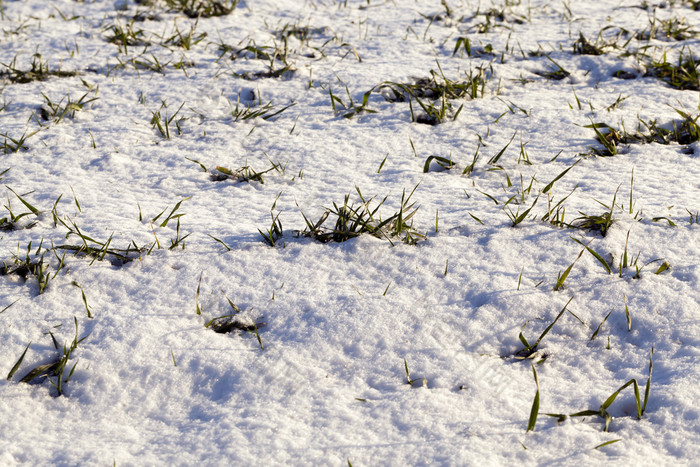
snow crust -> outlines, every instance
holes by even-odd
[[[700,13],[681,2],[651,2],[645,10],[635,1],[553,2],[536,0],[501,2],[447,1],[452,17],[438,1],[242,1],[229,16],[192,19],[159,3],[49,1],[0,2],[0,63],[27,71],[38,58],[52,70],[77,71],[79,76],[3,84],[0,134],[16,139],[27,133],[26,149],[0,155],[6,217],[29,211],[11,189],[42,213],[23,217],[15,230],[0,232],[0,253],[8,267],[41,247],[52,275],[65,251],[65,265],[40,294],[36,276],[0,275],[0,309],[0,341],[0,465],[267,465],[296,464],[351,465],[563,465],[693,465],[700,457],[700,227],[692,215],[700,210],[699,145],[630,144],[613,157],[582,156],[599,147],[591,122],[635,130],[639,118],[666,126],[680,117],[675,108],[697,116],[699,92],[673,89],[658,78],[645,77],[646,63],[617,49],[600,56],[571,54],[578,33],[610,40],[622,28],[631,32],[618,43],[649,27],[651,19],[684,18],[688,25],[700,25]],[[341,243],[321,243],[297,234],[306,227],[302,214],[314,221],[346,196],[359,207],[359,189],[387,217],[400,208],[402,194],[415,188],[413,228],[427,236],[415,246],[366,235]],[[482,98],[452,100],[454,118],[435,126],[412,122],[409,102],[392,103],[373,91],[365,111],[348,118],[339,102],[333,111],[329,90],[344,103],[362,104],[363,94],[383,82],[409,83],[439,70],[455,82],[482,66],[490,75]],[[281,48],[281,32],[308,26],[309,40],[288,36],[288,60],[294,71],[277,78],[247,80],[236,75],[266,71],[269,63],[248,53],[234,60],[219,46]],[[72,221],[89,237],[119,249],[157,245],[124,265],[50,247],[83,244],[77,235],[65,236]],[[19,383],[34,366],[51,362],[75,336],[74,316],[82,339],[67,365],[76,369],[59,396],[47,377]],[[627,381],[637,379],[643,398],[654,348],[649,403],[638,421],[631,385],[610,406],[610,432],[596,416],[555,419],[544,414],[596,410]],[[564,221],[605,213],[616,195],[609,233],[559,227],[542,220],[546,210],[568,195]],[[231,311],[229,298],[258,329],[262,350],[254,331],[217,334],[204,324]],[[285,169],[266,172],[263,183],[211,180],[216,167],[266,169],[279,162]],[[85,95],[98,98],[59,122],[41,120],[40,107]],[[151,45],[120,46],[108,42],[114,24],[141,30]],[[675,56],[682,46],[697,53],[698,39],[678,42],[630,39],[628,51],[650,44]],[[532,344],[572,298],[567,310],[541,341],[534,359],[518,360],[512,356],[523,347],[520,332]],[[269,103],[276,109],[296,104],[271,119],[234,120],[235,107],[257,109]],[[270,228],[272,204],[285,234],[276,247],[267,246],[258,231]],[[600,253],[613,269],[609,275],[592,254],[583,252],[559,292],[553,290],[558,278],[583,251],[583,244]],[[192,28],[207,35],[188,50],[163,42]],[[155,112],[173,114],[183,104],[165,139],[151,123]],[[525,432],[536,390],[532,365],[540,382],[540,409],[534,432]],[[422,171],[429,155],[453,159],[454,169]],[[476,33],[491,8],[507,12],[486,34]],[[536,74],[557,70],[545,53],[571,74],[558,82]],[[643,269],[617,269],[625,250]],[[453,52],[458,37],[469,37],[473,53]],[[521,214],[539,200],[525,220],[513,228],[508,211]],[[14,377],[5,379],[30,341],[31,345]],[[470,176],[463,175],[481,141],[479,158]],[[181,201],[177,218],[160,227],[164,217]],[[163,64],[163,73],[147,69],[137,61]],[[611,76],[618,69],[635,74],[630,81]],[[487,163],[512,139],[497,165]],[[522,143],[532,165],[518,163]],[[186,246],[167,249],[179,234]],[[545,186],[573,166],[546,194]],[[416,383],[407,385],[404,361]],[[477,54],[490,44],[495,54]],[[610,312],[594,341],[590,337]],[[664,260],[671,268],[655,275]],[[135,22],[137,13],[154,18]],[[88,318],[82,292],[94,318]]]

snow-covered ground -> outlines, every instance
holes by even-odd
[[[0,300],[0,464],[106,465],[431,464],[694,464],[700,457],[700,145],[692,135],[699,104],[697,73],[681,90],[666,83],[652,64],[672,66],[698,52],[698,2],[609,0],[592,2],[427,0],[244,0],[220,17],[187,10],[211,1],[1,1],[0,79],[0,167],[3,189]],[[327,243],[338,217],[332,212],[314,235],[308,231],[327,211],[344,211],[345,197],[370,230],[386,219],[402,228]],[[592,125],[604,136],[642,134],[683,140],[669,144],[618,141],[609,155]],[[610,396],[634,378],[644,410],[639,420],[633,384]],[[224,334],[214,330],[225,324],[246,328]],[[442,122],[428,125],[424,106]],[[471,88],[459,87],[470,77],[483,77]],[[233,4],[213,4],[217,14]]]

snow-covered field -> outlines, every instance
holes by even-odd
[[[700,459],[700,139],[697,58],[700,6],[696,1],[392,0],[244,0],[235,4],[208,0],[0,1],[0,166],[3,200],[0,246],[0,465],[258,465],[281,464],[370,465],[694,464]]]

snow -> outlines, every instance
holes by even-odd
[[[652,2],[645,10],[636,2],[499,2],[447,1],[452,17],[438,1],[242,0],[230,15],[193,19],[158,2],[30,1],[0,3],[2,96],[0,134],[16,140],[26,133],[26,148],[2,154],[5,218],[29,211],[20,198],[42,212],[21,217],[17,229],[0,232],[1,257],[11,271],[16,261],[44,259],[52,278],[41,294],[37,276],[0,275],[0,316],[0,375],[8,375],[29,342],[30,348],[12,378],[0,380],[0,464],[234,465],[299,463],[332,465],[415,464],[694,464],[700,456],[700,368],[700,227],[693,213],[700,211],[700,145],[624,144],[613,158],[585,154],[598,147],[591,122],[634,131],[639,118],[668,126],[683,111],[696,117],[700,95],[644,75],[648,60],[617,48],[599,56],[570,53],[580,31],[592,42],[600,32],[610,42],[624,28],[618,46],[655,21],[678,17],[700,25],[700,13],[687,2]],[[344,103],[362,104],[363,94],[383,82],[410,83],[440,70],[456,82],[483,66],[489,77],[483,97],[452,100],[452,118],[434,126],[412,122],[409,102],[389,102],[375,89],[365,111],[346,119],[340,102],[332,110],[329,90]],[[322,243],[298,234],[307,227],[301,212],[313,223],[347,195],[357,208],[362,194],[387,219],[415,187],[413,228],[427,237],[414,245],[365,235],[343,242]],[[220,51],[219,46],[284,48],[278,31],[309,26],[309,41],[288,37],[288,61],[296,70],[279,78],[244,79],[235,74],[265,72],[270,62]],[[614,418],[607,433],[600,416],[570,417],[562,422],[546,415],[596,410],[625,383],[636,378],[643,399],[653,350],[649,403],[638,421],[632,385],[623,390],[607,410]],[[77,318],[79,340],[64,373],[77,366],[59,397],[54,376],[19,382],[33,367],[53,362],[74,339]],[[541,217],[565,196],[565,223],[614,209],[609,233],[555,226]],[[58,247],[82,245],[75,229],[115,250],[131,247],[130,262],[91,257]],[[630,39],[628,52],[650,45],[649,57],[698,51],[698,40]],[[80,75],[12,84],[8,67],[29,71],[35,52],[50,70],[77,71]],[[229,300],[239,308],[241,323],[259,325],[256,332],[215,333],[206,323],[232,312]],[[258,182],[213,181],[215,168],[266,170],[279,163]],[[40,107],[77,100],[99,98],[57,122],[40,118]],[[141,31],[150,45],[120,46],[106,42],[115,24]],[[531,345],[567,304],[566,310],[543,338],[533,359],[513,358],[522,347],[520,332]],[[257,110],[269,102],[275,110],[296,104],[272,118],[234,119],[234,108]],[[272,205],[285,234],[273,248],[259,234],[270,227]],[[192,29],[207,36],[188,50],[165,42]],[[496,55],[452,54],[458,37],[469,37],[473,52],[490,44]],[[427,156],[451,157],[457,168],[422,172]],[[507,13],[487,34],[475,31],[491,7]],[[540,405],[535,431],[526,431],[535,393],[534,366],[540,383]],[[165,139],[152,123],[155,113],[172,116],[184,102]],[[557,70],[543,52],[572,74],[558,82],[536,74]],[[618,269],[625,250],[641,269]],[[575,262],[562,290],[554,291],[558,276]],[[610,263],[611,274],[581,245],[587,245]],[[508,217],[531,207],[538,202],[516,227]],[[140,61],[163,65],[163,73],[135,66]],[[611,77],[619,69],[636,74],[630,81]],[[497,165],[487,163],[513,138]],[[479,146],[474,172],[463,175]],[[178,217],[161,224],[179,201]],[[518,163],[523,145],[532,164]],[[131,22],[138,12],[158,18]],[[572,166],[545,194],[546,185]],[[610,312],[594,341],[590,337]],[[664,260],[671,268],[655,275]]]

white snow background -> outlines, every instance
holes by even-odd
[[[640,120],[665,128],[698,115],[698,90],[676,88],[648,73],[653,62],[698,52],[699,3],[688,1],[633,1],[241,0],[228,15],[190,18],[173,2],[0,1],[0,36],[2,209],[0,303],[0,465],[266,465],[275,464],[376,465],[694,464],[700,459],[700,252],[700,145],[620,143],[616,155],[606,158],[591,123],[648,134]],[[375,222],[392,217],[413,189],[410,225],[425,238],[412,245],[388,234],[323,243],[302,233],[306,226],[345,201],[365,213],[358,189],[375,212]],[[487,81],[476,97],[445,98],[446,118],[435,126],[411,120],[425,113],[416,98],[391,103],[385,82],[412,84],[422,77],[461,83],[481,70]],[[638,420],[633,385],[626,386],[604,411],[613,418],[606,433],[602,416],[549,417],[599,409],[612,394],[634,378],[644,403],[652,348],[653,369],[645,411]],[[56,362],[77,336],[62,376],[49,369],[28,382],[19,382],[35,367]],[[227,315],[251,329],[220,334],[205,325],[214,318]],[[236,181],[216,169],[248,167],[263,174],[263,180]],[[598,56],[572,53],[580,33],[606,52]],[[582,218],[608,215],[613,220],[607,232],[581,228]],[[273,248],[262,239],[274,218],[283,230]],[[526,340],[530,346],[554,322],[528,359],[515,358]],[[455,166],[446,171],[435,160],[423,171],[429,155],[451,160]],[[536,392],[540,395],[534,430],[527,431]],[[663,25],[675,25],[687,33],[667,38]],[[444,105],[441,96],[418,98],[424,104]],[[559,224],[546,214],[568,195],[558,208]],[[109,40],[121,31],[135,44]],[[332,229],[336,219],[331,213],[322,228]],[[573,265],[558,291],[556,280]],[[245,120],[244,112],[268,112]]]

